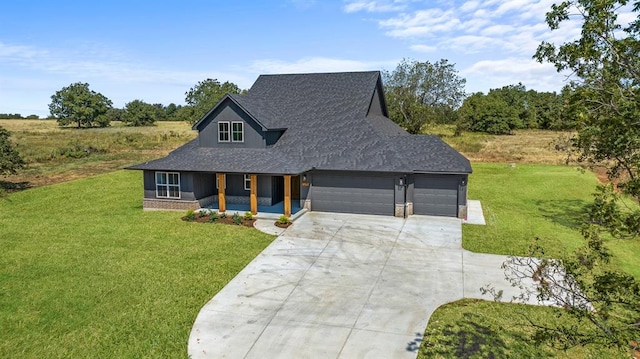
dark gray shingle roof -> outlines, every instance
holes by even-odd
[[[468,160],[435,136],[424,136],[410,135],[386,117],[378,115],[366,116],[376,86],[381,86],[380,72],[364,72],[262,75],[258,78],[246,95],[229,95],[235,102],[268,129],[287,129],[277,143],[265,149],[199,148],[194,140],[164,158],[130,167],[136,169],[232,172],[242,173],[298,173],[312,169],[372,171],[391,172],[426,172],[471,173],[471,167]]]

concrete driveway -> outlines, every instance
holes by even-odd
[[[426,326],[433,311],[442,304],[464,298],[492,299],[481,295],[479,288],[489,283],[505,291],[504,299],[518,293],[505,280],[501,265],[508,257],[472,253],[461,249],[461,220],[440,217],[415,216],[405,219],[391,217],[311,212],[300,218],[259,255],[203,307],[196,319],[188,342],[188,353],[193,358],[415,358]]]

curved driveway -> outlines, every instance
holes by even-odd
[[[407,219],[379,216],[310,212],[300,218],[259,255],[203,307],[196,319],[188,342],[188,352],[191,358],[415,358],[430,315],[440,305],[463,298],[493,299],[481,296],[479,288],[489,283],[504,291],[504,299],[518,293],[504,279],[504,274],[500,266],[508,257],[474,253],[461,249],[461,221],[457,219],[425,216],[412,216]]]

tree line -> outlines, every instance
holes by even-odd
[[[19,113],[0,113],[0,119],[39,119],[39,116],[34,114],[28,115],[29,116],[24,116]]]
[[[424,132],[428,126],[436,124],[448,124],[455,125],[458,134],[464,131],[484,132],[494,134],[511,134],[518,129],[534,129],[565,130],[575,128],[577,124],[575,115],[564,107],[565,100],[572,92],[571,87],[565,87],[561,93],[529,90],[521,83],[509,85],[489,90],[487,94],[480,92],[469,95],[465,93],[466,79],[459,76],[454,64],[449,63],[445,58],[433,63],[405,59],[392,71],[383,72],[385,90],[390,118],[411,133],[415,134]]]
[[[101,127],[109,126],[112,121],[121,121],[128,125],[135,126],[147,126],[152,125],[157,121],[185,121],[193,124],[201,118],[227,93],[240,94],[241,90],[238,86],[230,82],[221,83],[216,79],[207,79],[198,83],[184,94],[186,105],[178,105],[171,103],[165,106],[159,103],[151,104],[139,99],[129,102],[122,108],[116,108],[112,106],[112,101],[102,94],[90,89],[89,84],[80,82],[64,87],[51,96],[51,101],[49,108],[51,116],[55,118],[60,126],[73,126],[78,128]]]

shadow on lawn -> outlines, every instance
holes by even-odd
[[[21,191],[32,187],[30,183],[31,182],[12,182],[0,180],[0,192],[3,190],[7,192],[12,192]]]
[[[466,312],[461,320],[444,326],[441,331],[434,331],[426,338],[420,350],[421,358],[503,358],[515,356],[546,358],[552,357],[544,348],[536,345],[529,337],[505,327],[498,328],[483,324],[485,320],[482,316]]]
[[[588,202],[581,200],[538,200],[536,204],[543,217],[553,222],[572,229],[577,229],[584,221],[586,214],[586,208],[589,204]]]

